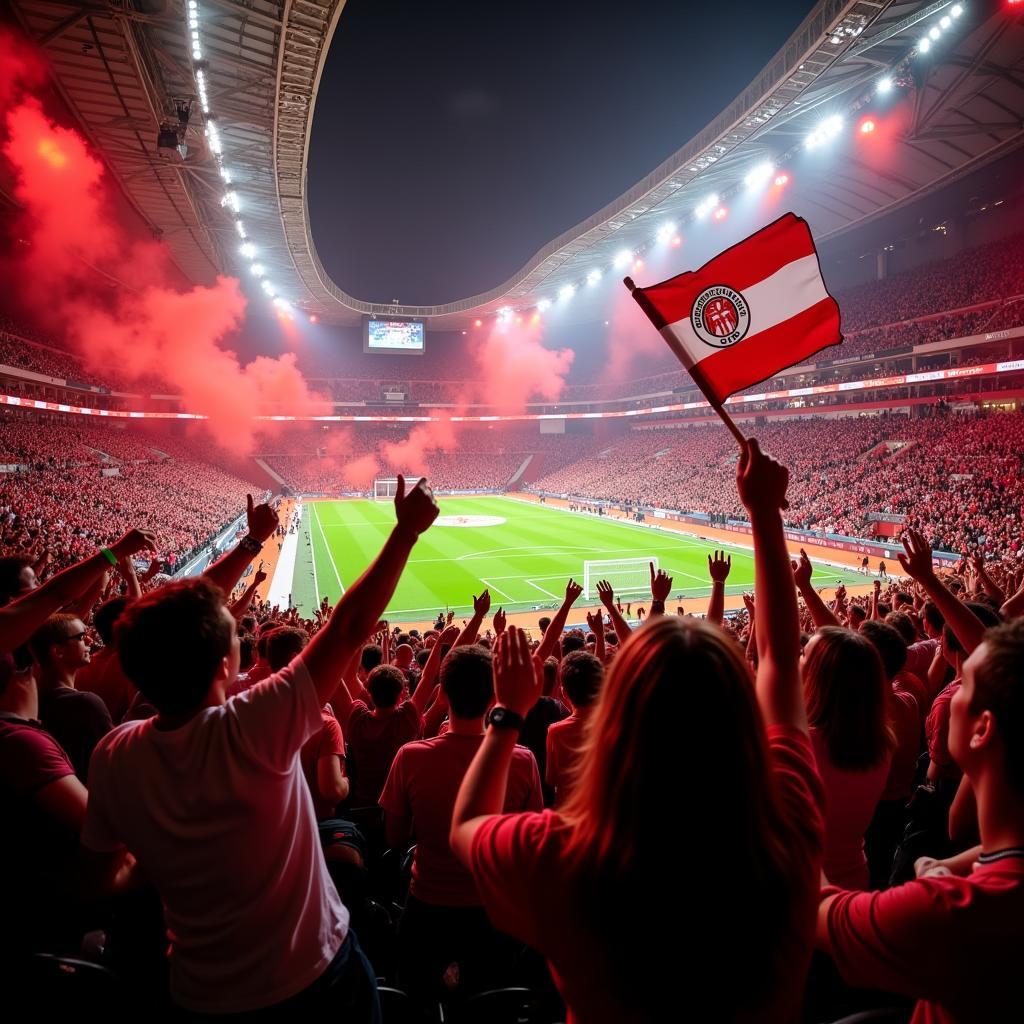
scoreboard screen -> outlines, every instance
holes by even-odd
[[[425,327],[424,322],[393,319],[377,319],[369,318],[365,321],[364,352],[423,355],[425,350]]]

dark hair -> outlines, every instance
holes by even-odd
[[[36,662],[42,664],[47,660],[52,646],[61,642],[71,635],[71,624],[80,620],[79,615],[67,613],[56,613],[48,618],[32,635],[28,643],[32,655]]]
[[[826,626],[818,629],[816,641],[805,650],[802,671],[809,724],[823,735],[830,760],[837,768],[849,771],[865,771],[878,765],[894,747],[896,741],[887,717],[888,688],[881,659],[875,647],[862,634],[840,627]]]
[[[597,698],[604,675],[604,668],[600,660],[592,653],[585,651],[573,651],[562,660],[560,668],[562,687],[575,708],[589,707]]]
[[[221,589],[202,575],[168,584],[129,604],[115,624],[114,636],[123,670],[149,703],[162,713],[175,714],[194,712],[202,706],[224,658],[230,655],[234,627],[229,615],[225,615],[225,597]]]
[[[380,664],[369,673],[366,686],[377,708],[391,708],[395,706],[406,685],[406,679],[401,670],[393,666]]]
[[[239,634],[253,634],[255,640],[255,635],[257,628],[257,620],[255,615],[251,614],[247,614],[242,616],[238,623]]]
[[[551,621],[550,617],[543,616],[538,619],[538,626],[542,633],[543,634],[550,625]]]
[[[110,599],[99,606],[93,617],[93,625],[104,645],[109,648],[114,642],[114,624],[127,606],[129,602],[128,597],[119,596]]]
[[[474,718],[482,716],[494,699],[494,690],[491,652],[478,645],[468,645],[453,649],[443,661],[440,670],[440,683],[447,697],[452,714],[460,718]]]
[[[20,577],[23,570],[34,565],[33,559],[26,555],[13,554],[0,557],[0,606],[4,605],[22,594]]]
[[[987,656],[974,673],[974,692],[969,706],[972,713],[977,714],[987,709],[996,720],[996,727],[1005,751],[1008,779],[1016,794],[1024,795],[1024,619],[1018,618],[1010,622],[989,629],[983,637]]]
[[[996,627],[1002,622],[1000,615],[988,605],[973,601],[964,603],[986,627]],[[948,623],[943,626],[943,639],[950,652],[962,655],[966,653]]]
[[[583,631],[575,629],[566,633],[562,638],[561,645],[563,658],[572,652],[585,650],[586,646],[586,642]]]
[[[366,644],[363,648],[360,657],[360,666],[366,674],[371,672],[383,662],[383,651],[380,645],[374,644]]]
[[[913,621],[908,613],[900,611],[894,611],[885,616],[884,621],[895,628],[899,633],[907,647],[918,641],[917,631]]]
[[[266,659],[272,672],[276,672],[282,669],[298,654],[303,650],[308,641],[308,637],[304,630],[298,627],[282,627],[271,632],[268,637],[266,649]]]
[[[891,681],[907,662],[907,646],[899,632],[893,625],[875,620],[869,620],[862,623],[859,631],[861,636],[867,638],[880,656],[887,679]]]
[[[933,630],[941,630],[945,623],[944,617],[936,605],[931,600],[927,600],[923,605],[921,611],[922,620],[926,622],[931,626]]]
[[[253,634],[249,633],[244,633],[239,635],[239,646],[240,656],[239,667],[240,671],[248,671],[253,665],[255,660],[257,640]]]
[[[421,669],[425,667],[426,663],[429,659],[431,652],[429,648],[421,648],[414,654],[414,660]]]
[[[552,656],[547,658],[542,666],[544,675],[543,692],[545,696],[549,696],[553,690],[557,681],[559,666],[558,660]]]
[[[913,606],[913,599],[912,595],[905,591],[897,591],[894,597],[894,605],[901,605],[903,604]]]
[[[865,621],[867,617],[867,611],[862,605],[852,604],[849,610],[849,616],[851,621],[855,619],[859,622]]]

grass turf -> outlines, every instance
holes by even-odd
[[[684,535],[499,497],[441,498],[441,517],[482,516],[502,520],[494,525],[472,527],[436,524],[418,542],[386,614],[393,621],[420,621],[432,618],[440,609],[453,608],[460,617],[472,612],[471,596],[489,588],[494,610],[501,604],[508,612],[558,606],[570,575],[582,584],[584,561],[657,557],[660,567],[674,578],[671,600],[709,596],[711,590],[706,558],[716,545]],[[380,549],[395,520],[392,503],[362,500],[305,503],[293,584],[293,602],[308,616],[323,595],[333,603],[360,575]],[[733,557],[726,593],[736,594],[753,589],[754,567],[752,551],[737,547],[725,548]],[[817,562],[813,579],[818,587],[864,582],[862,575]],[[616,593],[634,602],[649,603],[647,586],[630,592],[621,587]],[[580,599],[579,605],[597,603],[596,593]]]

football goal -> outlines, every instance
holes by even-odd
[[[654,565],[655,573],[660,568],[657,557],[613,560],[602,560],[584,561],[584,598],[592,599],[597,597],[597,583],[602,580],[607,580],[611,585],[617,597],[621,595],[650,594],[650,562]]]
[[[397,491],[397,477],[390,477],[388,478],[379,478],[374,480],[373,500],[393,500]],[[413,486],[420,479],[420,475],[414,474],[404,474],[406,482],[407,489]]]

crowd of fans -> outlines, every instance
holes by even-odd
[[[311,618],[261,601],[246,574],[263,547],[285,529],[272,505],[246,501],[247,533],[200,576],[167,584],[135,573],[134,560],[157,546],[167,508],[117,495],[128,529],[90,538],[61,572],[16,549],[0,559],[0,798],[10,837],[0,853],[7,888],[1,962],[8,986],[57,966],[36,1005],[71,985],[77,1010],[192,1016],[336,1017],[346,1020],[662,1021],[683,1018],[697,1001],[708,1019],[822,1022],[874,1007],[887,1021],[958,1022],[1016,1019],[1016,965],[1024,938],[1024,564],[995,536],[949,573],[936,571],[925,535],[905,529],[897,581],[878,579],[869,595],[819,594],[806,554],[791,561],[782,526],[809,494],[808,474],[884,445],[876,423],[826,424],[813,451],[787,428],[763,435],[793,460],[789,469],[749,441],[736,459],[708,429],[686,439],[715,472],[714,501],[741,508],[752,529],[757,583],[736,617],[723,614],[730,559],[708,554],[712,595],[705,619],[667,608],[673,580],[652,568],[646,621],[634,622],[605,582],[585,628],[565,628],[583,589],[569,579],[560,608],[524,633],[482,592],[465,622],[439,612],[431,629],[405,630],[382,619],[408,558],[439,512],[428,485],[399,486],[394,530],[371,566],[332,609],[325,600]],[[1000,430],[1022,452],[1019,420],[962,422],[963,458],[987,474],[959,495],[961,520],[978,536],[992,533],[989,493],[1017,483]],[[666,826],[666,807],[678,804],[680,748],[707,769],[687,793],[684,833]],[[654,478],[673,448],[651,436],[634,455]],[[904,459],[940,448],[938,422],[920,428]],[[899,494],[912,514],[931,500],[927,475],[907,473],[927,490]],[[611,470],[622,456],[617,447],[598,452],[593,469]],[[163,499],[178,505],[186,466]],[[964,466],[947,446],[946,480]],[[54,547],[50,521],[38,524],[40,542]],[[99,997],[85,966],[108,979]]]

